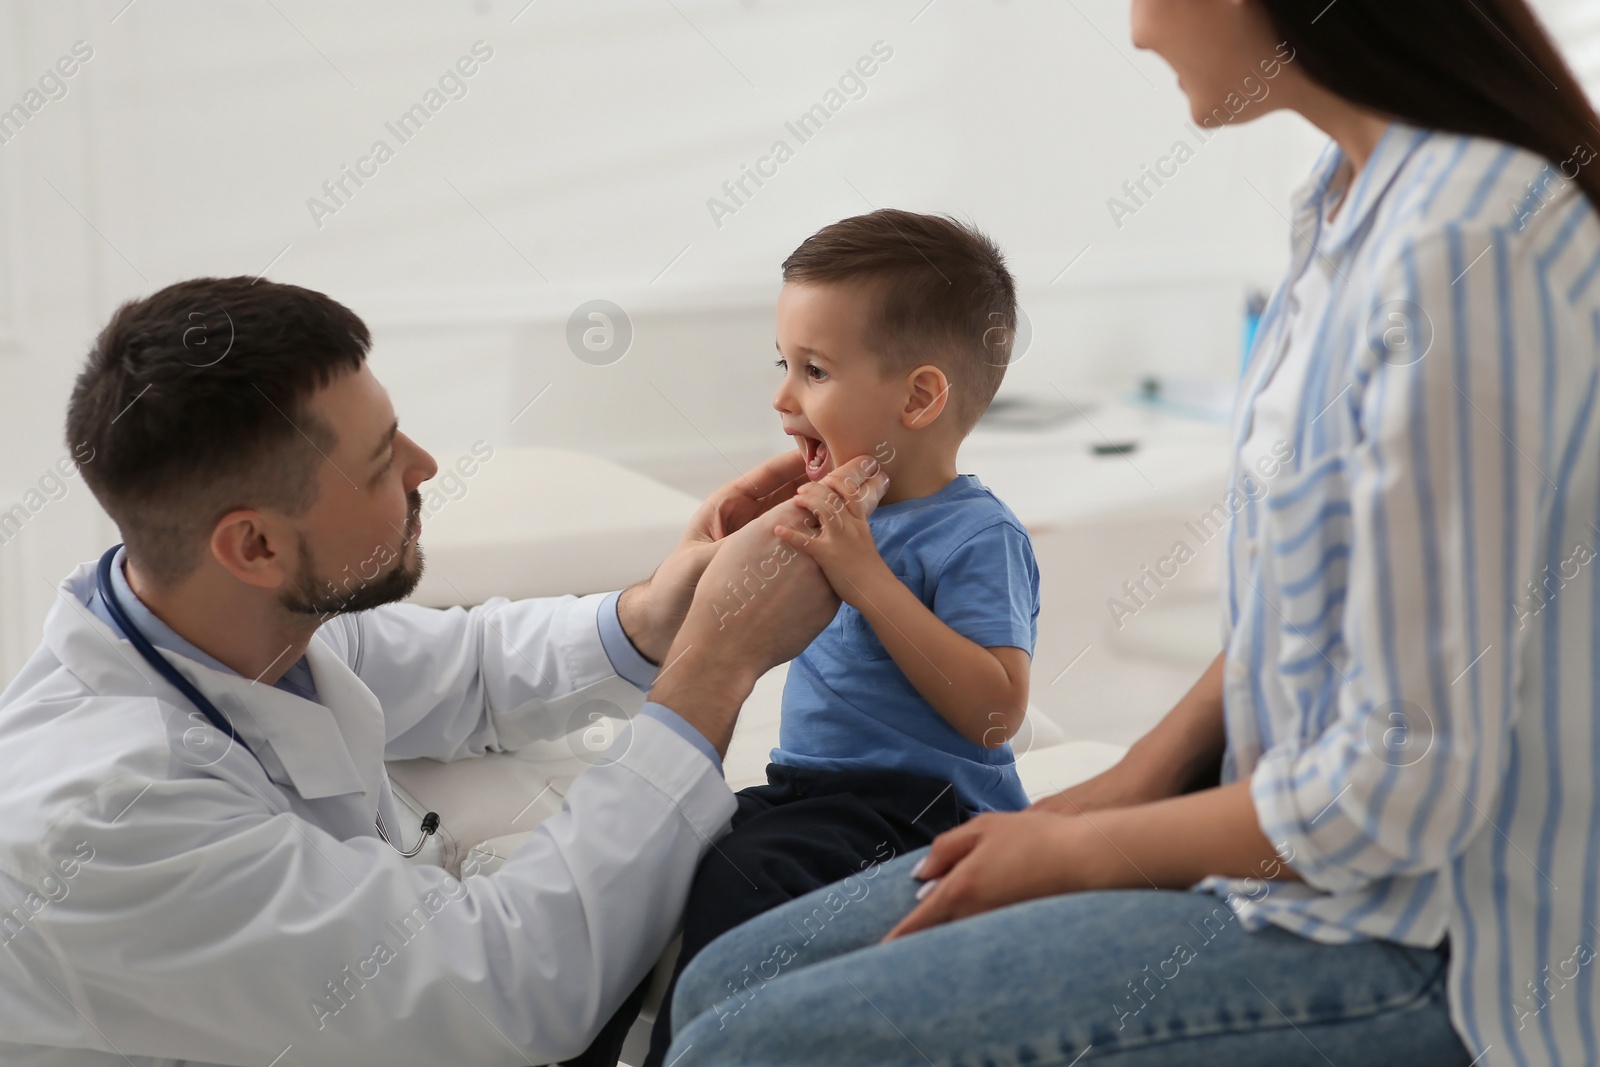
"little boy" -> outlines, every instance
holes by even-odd
[[[948,218],[881,210],[830,225],[808,239],[785,261],[776,318],[778,366],[785,374],[772,404],[804,453],[810,482],[796,494],[824,530],[811,539],[780,526],[779,537],[816,561],[843,602],[835,619],[790,666],[783,698],[780,742],[767,769],[768,784],[741,790],[731,829],[702,860],[685,910],[683,947],[645,1066],[660,1067],[670,1042],[670,1003],[678,972],[715,937],[772,907],[917,848],[981,810],[1018,810],[1028,805],[1008,741],[1023,724],[1039,606],[1039,579],[1029,536],[1015,515],[973,476],[956,473],[957,450],[1002,383],[1016,321],[1014,283],[997,248],[983,235]],[[864,453],[875,455],[890,478],[887,494],[869,520],[862,520],[836,467]]]

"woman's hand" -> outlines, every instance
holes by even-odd
[[[883,939],[888,940],[929,927],[1039,897],[1077,891],[1137,887],[1182,889],[1212,874],[1270,882],[1299,879],[1288,842],[1276,847],[1261,831],[1249,780],[1239,781],[1141,805],[1066,817],[1033,807],[1020,812],[984,814],[938,837],[914,876],[926,880],[920,903]]]
[[[1066,819],[1038,810],[1037,806],[1020,812],[986,812],[939,836],[913,876],[924,880],[920,903],[883,938],[885,942],[931,927],[1023,901],[1096,887],[1100,859],[1092,826],[1083,818]]]

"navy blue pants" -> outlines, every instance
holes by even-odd
[[[683,945],[643,1067],[662,1067],[671,1039],[670,1005],[679,976],[690,961],[718,936],[775,907],[861,871],[932,843],[933,838],[975,814],[959,803],[949,782],[905,772],[882,770],[818,771],[768,764],[768,784],[739,790],[730,832],[714,844],[697,869],[684,914]],[[624,1037],[638,1013],[643,986],[613,1018],[582,1063],[614,1065]]]

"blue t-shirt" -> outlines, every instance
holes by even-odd
[[[922,697],[893,660],[861,613],[844,603],[831,623],[790,666],[784,691],[779,746],[770,753],[774,763],[812,769],[894,769],[950,781],[961,804],[972,810],[1018,810],[1028,805],[1009,744],[991,750],[968,740]],[[1039,606],[1039,578],[1030,539],[1017,517],[975,477],[963,474],[932,495],[879,507],[869,521],[879,552],[892,571],[951,629],[983,647],[1014,646],[1034,654]]]

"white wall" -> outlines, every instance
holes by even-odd
[[[408,432],[445,457],[481,438],[497,443],[552,444],[601,452],[658,471],[783,447],[771,411],[771,310],[781,258],[821,224],[880,205],[956,213],[979,223],[1008,251],[1036,336],[1006,386],[1021,393],[1125,387],[1150,370],[1230,376],[1237,362],[1239,310],[1247,286],[1269,286],[1286,258],[1285,205],[1322,141],[1296,118],[1276,114],[1211,140],[1134,216],[1114,224],[1106,201],[1191,131],[1171,72],[1127,43],[1125,0],[818,2],[496,0],[318,3],[307,0],[18,0],[0,8],[0,109],[16,103],[79,40],[94,54],[0,149],[0,511],[12,505],[65,453],[61,427],[66,394],[93,333],[118,303],[189,275],[259,273],[328,291],[368,319],[378,336],[372,366],[389,387]],[[40,510],[0,553],[0,662],[8,674],[33,645],[56,579],[115,537],[80,483]],[[578,361],[563,340],[568,314],[590,298],[609,298],[630,313],[636,338],[626,357],[606,367]],[[480,40],[493,54],[406,144],[385,129]],[[817,102],[878,41],[893,54],[805,144],[783,125]],[[706,202],[783,138],[795,154],[733,214],[715,220]],[[395,152],[334,214],[316,219],[306,203],[382,138]]]

